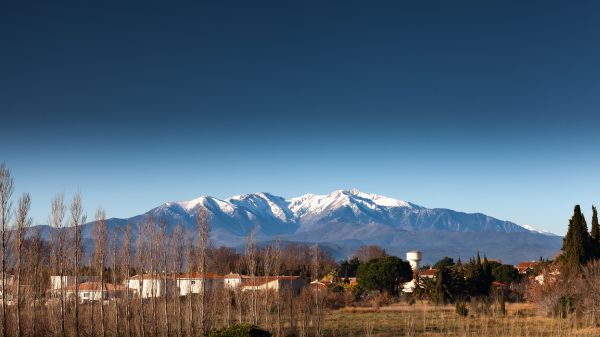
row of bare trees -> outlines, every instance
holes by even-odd
[[[336,264],[331,257],[316,247],[298,244],[283,245],[278,241],[263,247],[257,245],[256,230],[250,232],[243,255],[227,247],[213,247],[210,240],[209,216],[203,208],[198,209],[195,228],[172,225],[149,217],[137,225],[110,225],[104,209],[97,209],[92,224],[87,224],[81,197],[78,193],[67,203],[62,193],[52,200],[48,226],[33,226],[29,213],[31,198],[25,193],[13,207],[14,184],[9,168],[0,164],[0,217],[2,268],[1,292],[2,298],[1,336],[142,336],[205,336],[211,330],[243,323],[259,325],[279,336],[291,334],[322,336],[321,319],[324,312],[319,288],[307,288],[300,295],[295,294],[291,283],[278,291],[260,291],[255,287],[245,292],[239,288],[213,287],[206,277],[198,292],[183,295],[175,276],[182,274],[235,273],[249,275],[251,279],[262,276],[299,275],[308,281],[325,273]],[[81,301],[77,294],[97,289],[107,294],[121,294],[96,301]],[[134,282],[150,283],[150,289],[130,287]],[[90,278],[97,281],[90,287]]]

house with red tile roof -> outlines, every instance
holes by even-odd
[[[75,284],[67,286],[64,290],[67,298],[77,298],[80,302],[89,301],[93,301],[108,300],[113,298],[122,297],[126,290],[126,287],[122,285],[115,285],[110,283],[92,282],[85,282],[76,286]]]
[[[305,281],[298,276],[257,276],[253,277],[246,277],[242,278],[242,291],[250,291],[257,290],[261,291],[268,290],[277,291],[290,290],[295,293],[299,293],[301,289],[305,286]]]
[[[132,290],[135,296],[142,296],[142,298],[163,297],[167,292],[170,294],[175,294],[179,292],[179,289],[177,285],[176,278],[172,275],[167,275],[166,277],[161,273],[145,273],[140,275],[136,275],[129,278],[128,282],[126,281],[128,287]]]
[[[203,285],[205,290],[216,289],[224,287],[224,276],[213,273],[209,273],[203,274],[197,272],[185,273],[177,275],[177,285],[179,289],[179,296],[185,296],[190,293],[197,294],[201,292]]]
[[[436,277],[437,275],[438,270],[434,268],[428,268],[430,269],[422,270],[417,272],[419,277],[422,278],[428,278],[432,279]]]
[[[528,262],[521,262],[517,265],[514,267],[518,270],[519,274],[526,274],[533,271],[539,264],[539,262],[537,261],[530,261]]]

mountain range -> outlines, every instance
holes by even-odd
[[[481,213],[466,213],[440,208],[428,208],[405,201],[374,194],[354,190],[337,190],[327,195],[308,194],[289,199],[263,192],[236,196],[224,199],[204,196],[189,201],[167,202],[144,213],[125,219],[112,218],[108,220],[109,230],[119,225],[131,224],[135,236],[138,224],[151,219],[166,222],[168,231],[179,225],[186,227],[188,231],[196,230],[195,217],[201,207],[210,215],[211,237],[213,244],[242,248],[249,232],[256,227],[258,242],[267,242],[277,239],[296,242],[318,243],[339,259],[349,257],[360,245],[375,244],[386,249],[389,253],[403,257],[405,252],[414,249],[422,250],[425,263],[432,263],[445,256],[467,258],[477,253],[509,263],[554,256],[560,248],[563,239],[556,235],[506,221],[500,220]],[[83,225],[82,235],[85,240],[91,241],[94,222]]]

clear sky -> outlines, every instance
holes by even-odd
[[[81,192],[90,217],[96,207],[103,206],[111,217],[134,216],[166,201],[190,199],[202,195],[221,197],[264,190],[287,198],[306,193],[328,193],[337,188],[353,188],[406,200],[425,206],[477,212],[563,234],[575,203],[580,203],[589,217],[592,203],[600,203],[600,2],[594,1],[280,1],[250,1],[178,2],[72,1],[5,1],[0,4],[0,157],[13,171],[18,193],[32,193],[33,214],[37,223],[46,223],[51,198],[58,192]]]

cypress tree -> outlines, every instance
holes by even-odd
[[[563,240],[563,258],[564,262],[570,265],[575,266],[581,265],[588,261],[591,257],[591,238],[587,228],[586,222],[579,205],[576,205],[574,209],[574,213],[569,222],[568,232]]]
[[[596,258],[600,257],[600,226],[598,222],[597,210],[595,206],[592,206],[592,211],[593,211],[592,215],[591,236],[591,246],[592,244],[591,251],[592,253],[594,258]]]
[[[441,269],[437,271],[436,280],[434,291],[434,300],[436,304],[446,304],[446,296],[444,287],[444,283],[445,281],[444,276],[445,270]]]

